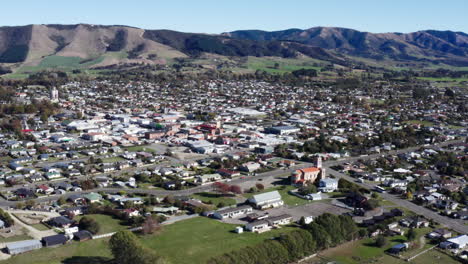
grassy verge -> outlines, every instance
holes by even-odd
[[[228,197],[223,197],[222,195],[214,193],[206,192],[202,192],[204,193],[197,193],[192,195],[193,199],[198,199],[205,203],[210,203],[216,206],[220,203],[223,203],[225,206],[234,205],[236,204],[236,200],[232,198]]]
[[[24,234],[22,235],[18,235],[6,238],[0,238],[0,243],[6,243],[19,241],[24,240],[26,240],[33,239],[29,236]]]
[[[41,223],[37,224],[35,224],[31,225],[31,226],[40,231],[45,231],[51,229],[45,225]]]

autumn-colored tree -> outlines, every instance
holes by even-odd
[[[213,186],[213,190],[222,194],[225,195],[230,192],[230,186],[227,184],[220,182],[216,182],[211,186]]]
[[[231,192],[237,194],[241,194],[243,193],[242,188],[238,185],[232,185],[232,187],[231,185],[229,189],[230,191]]]
[[[161,230],[161,226],[158,220],[152,216],[150,215],[146,217],[146,218],[142,225],[142,233],[145,234],[152,234],[157,232]]]

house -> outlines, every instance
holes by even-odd
[[[252,172],[259,169],[262,166],[258,163],[254,162],[249,162],[242,164],[240,167],[241,170],[244,171],[248,172]]]
[[[265,220],[260,220],[246,224],[245,229],[252,232],[257,232],[259,233],[270,230],[269,223]]]
[[[15,171],[20,171],[25,168],[21,165],[17,163],[13,162],[12,162],[10,163],[9,164],[9,168]]]
[[[281,196],[278,191],[271,191],[273,192],[261,193],[263,194],[254,195],[252,198],[248,199],[249,203],[253,204],[255,208],[261,209],[274,208],[282,206],[284,203]]]
[[[33,250],[42,248],[42,244],[40,240],[25,240],[21,241],[13,242],[6,244],[6,250],[8,254],[13,255],[19,254],[22,253]]]
[[[76,216],[77,215],[82,215],[84,213],[85,209],[84,207],[80,206],[76,206],[74,207],[69,207],[64,210],[63,213],[64,214],[69,215],[67,214],[72,214]]]
[[[282,215],[276,216],[267,218],[266,220],[269,224],[271,226],[277,226],[290,224],[292,221],[292,216],[288,214],[284,214]]]
[[[45,178],[41,175],[39,174],[35,174],[29,177],[29,181],[34,182],[43,181],[44,179]]]
[[[153,207],[152,212],[155,213],[171,214],[175,214],[175,213],[179,212],[179,208],[177,207],[172,206],[170,207]]]
[[[75,221],[71,220],[68,218],[64,216],[57,216],[59,217],[55,217],[48,220],[48,224],[52,226],[63,228],[66,228],[71,226]]]
[[[43,175],[49,180],[60,178],[62,177],[60,173],[58,172],[47,172]]]
[[[139,205],[144,203],[143,199],[140,197],[124,197],[126,198],[121,198],[119,202],[120,202],[121,205],[124,205],[126,203],[130,203],[134,205]]]
[[[206,183],[215,181],[223,179],[221,178],[223,177],[219,174],[215,173],[216,174],[207,174],[199,176],[196,177],[196,182],[199,183],[204,184]]]
[[[14,193],[18,198],[23,199],[34,198],[35,196],[34,191],[33,191],[30,189],[20,188],[16,190],[15,189]]]
[[[431,239],[448,238],[452,236],[452,233],[449,231],[445,229],[436,229],[426,235],[426,237]]]
[[[87,194],[86,194],[83,196],[85,200],[86,200],[90,203],[100,202],[102,200],[102,196],[101,195],[97,193],[92,192]]]
[[[136,209],[130,208],[132,209],[124,209],[123,211],[127,217],[135,217],[140,215],[139,211]]]
[[[73,233],[73,239],[74,239],[81,242],[82,241],[84,241],[92,239],[92,235],[89,231],[85,230],[80,230],[80,231]]]
[[[213,217],[217,219],[234,218],[238,217],[242,215],[245,215],[252,212],[253,211],[251,206],[249,205],[245,205],[241,206],[233,208],[229,208],[216,211],[213,215]]]
[[[324,178],[326,179],[321,179],[319,183],[319,190],[322,192],[332,192],[338,189],[338,181],[337,179],[329,178]]]
[[[220,169],[216,172],[225,177],[232,178],[238,176],[240,176],[240,172],[228,170],[229,169],[222,169],[224,168]]]
[[[36,192],[44,194],[51,194],[54,190],[55,189],[46,185],[42,184],[38,186]]]
[[[65,244],[68,240],[66,236],[62,234],[56,234],[58,235],[54,235],[45,237],[42,238],[42,242],[45,247],[48,247],[61,245]]]
[[[74,194],[70,195],[67,199],[67,201],[69,201],[76,204],[83,204],[85,202],[85,198],[80,194]]]

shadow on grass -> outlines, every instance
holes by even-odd
[[[376,243],[375,241],[370,241],[372,242],[367,242],[363,243],[363,246],[372,247],[373,247],[377,248]]]
[[[91,256],[73,256],[75,257],[68,258],[63,261],[64,264],[108,264],[112,263],[112,259],[107,257]]]
[[[402,243],[409,242],[407,240],[399,238],[394,239],[390,240],[393,242]]]

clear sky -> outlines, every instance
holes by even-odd
[[[240,29],[280,30],[290,28],[308,28],[316,26],[330,26],[343,27],[372,32],[409,32],[426,29],[461,31],[468,33],[468,0],[164,0],[42,0],[0,0],[0,25],[52,24],[71,24],[80,23],[114,25],[126,25],[149,29],[169,29],[190,32],[218,33]]]

